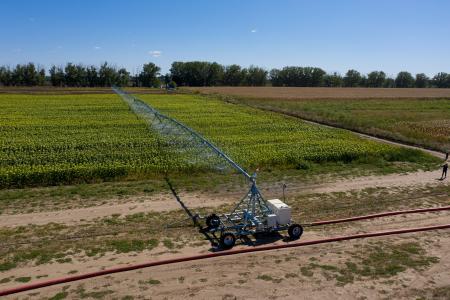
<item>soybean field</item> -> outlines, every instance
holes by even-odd
[[[450,149],[450,95],[448,89],[381,89],[359,88],[301,88],[281,87],[277,88],[251,87],[224,87],[222,88],[190,88],[196,91],[207,94],[213,93],[218,94],[230,101],[243,104],[262,109],[279,112],[300,117],[305,119],[352,130],[380,137],[429,148],[447,153]]]
[[[307,168],[314,164],[349,163],[363,163],[369,161],[380,160],[386,162],[393,162],[397,161],[425,163],[434,160],[419,151],[401,148],[363,139],[347,131],[309,124],[298,119],[239,105],[228,103],[218,100],[201,96],[199,95],[137,95],[155,108],[193,128],[222,148],[241,164],[248,168],[280,167],[289,168]]]
[[[155,137],[140,120],[130,112],[128,107],[118,96],[110,94],[104,95],[14,95],[6,94],[0,96],[0,117],[1,121],[0,148],[0,182],[2,187],[13,186],[38,185],[84,182],[100,179],[105,180],[135,174],[154,172],[162,163],[155,144]]]
[[[20,187],[34,185],[55,185],[73,183],[102,181],[122,178],[131,179],[159,176],[168,171],[181,174],[201,171],[186,162],[187,158],[181,156],[168,147],[162,147],[158,142],[158,134],[152,131],[144,121],[136,116],[119,96],[111,94],[55,95],[39,95],[1,94],[0,99],[1,132],[0,137],[0,187]],[[259,168],[310,169],[316,164],[347,163],[357,164],[375,160],[382,163],[407,162],[426,164],[434,160],[420,152],[364,140],[346,131],[311,125],[293,118],[195,95],[155,95],[139,95],[152,106],[190,126],[220,147],[240,164],[252,170]]]

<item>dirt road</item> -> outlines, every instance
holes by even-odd
[[[51,223],[51,222],[69,225],[82,224],[98,218],[110,216],[115,214],[126,215],[144,212],[158,212],[176,210],[181,208],[171,194],[162,194],[146,198],[132,198],[125,203],[118,203],[113,200],[104,205],[71,209],[21,214],[5,214],[1,215],[0,222],[0,227],[11,227],[29,225],[29,224],[40,225]],[[287,190],[288,196],[293,196],[302,194],[323,193],[356,191],[368,188],[389,188],[415,186],[414,187],[440,185],[449,185],[450,181],[439,181],[439,172],[431,172],[419,171],[414,173],[404,174],[394,174],[383,176],[369,176],[343,180],[324,182],[320,184],[310,185],[293,184],[288,186]],[[192,208],[209,207],[216,207],[225,204],[231,204],[237,201],[242,195],[244,191],[232,191],[228,193],[218,194],[207,194],[185,193],[181,195],[187,206]],[[265,196],[271,198],[280,196],[278,187],[271,186],[261,190]]]

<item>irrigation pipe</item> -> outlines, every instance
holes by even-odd
[[[299,247],[329,243],[341,241],[352,240],[366,238],[392,235],[428,231],[435,230],[450,229],[450,224],[445,224],[443,225],[394,230],[351,235],[301,242],[291,243],[279,245],[264,246],[253,248],[248,248],[211,253],[165,260],[156,261],[145,263],[108,269],[79,275],[65,277],[31,284],[24,285],[0,291],[0,296],[4,296],[55,285],[87,279],[105,275],[135,270],[145,268],[163,265],[167,265],[176,263],[192,261],[248,253]]]

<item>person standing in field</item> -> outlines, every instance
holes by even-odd
[[[442,173],[441,180],[445,179],[447,175],[448,165],[448,161],[446,160],[443,165],[442,167],[443,169]]]

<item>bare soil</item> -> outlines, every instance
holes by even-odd
[[[430,88],[324,88],[320,87],[316,88],[304,87],[189,87],[184,89],[191,91],[198,91],[205,94],[219,94],[254,98],[277,99],[353,99],[393,98],[450,98],[450,89]]]
[[[107,204],[90,207],[37,212],[33,213],[8,214],[2,214],[0,220],[0,227],[13,227],[31,225],[42,225],[50,223],[56,223],[68,225],[82,224],[96,219],[118,214],[122,216],[143,212],[159,212],[177,210],[181,209],[179,203],[175,201],[173,195],[164,193],[147,197],[134,197],[127,199],[126,203],[120,203],[116,200],[105,201]],[[337,181],[330,181],[308,186],[302,185],[289,185],[287,191],[288,195],[293,195],[356,191],[368,188],[391,188],[412,186],[417,187],[423,186],[446,185],[450,184],[448,180],[440,181],[438,172],[419,171],[414,173],[404,174],[394,174],[383,176],[369,176]],[[181,195],[182,199],[189,208],[212,207],[217,207],[224,204],[231,204],[235,202],[242,196],[243,192],[231,191],[227,193],[210,194],[185,193]],[[262,190],[264,195],[271,198],[280,197],[279,190],[272,185]]]
[[[385,298],[408,299],[418,296],[424,291],[431,294],[445,292],[450,276],[447,271],[450,264],[447,249],[450,245],[450,232],[440,231],[355,241],[244,255],[163,266],[107,276],[42,289],[9,297],[5,299],[46,299],[58,295],[65,295],[67,299],[99,298],[104,299],[156,299],[179,299],[184,298],[207,299],[298,299],[300,294],[302,298],[315,299],[346,299],[350,298],[373,299]],[[111,252],[93,256],[80,252],[64,256],[71,261],[52,262],[42,264],[22,263],[18,267],[0,272],[0,289],[21,285],[23,280],[36,282],[109,268],[163,259],[193,255],[210,251],[209,244],[190,238],[183,247],[168,247],[164,242],[152,250],[135,251],[123,253]],[[350,261],[362,268],[360,257],[380,246],[387,247],[403,243],[415,243],[426,249],[426,253],[418,255],[424,259],[431,257],[441,260],[419,270],[408,268],[395,274],[379,278],[359,278],[357,274],[348,274],[349,278],[342,279],[341,271]],[[301,240],[305,241],[342,235],[444,224],[450,222],[450,211],[393,217],[321,227],[307,227]],[[176,209],[177,202],[166,195],[167,199],[153,198],[129,203],[137,208],[121,204],[55,212],[21,215],[0,227],[24,225],[30,220],[44,224],[49,222],[66,223],[78,229],[84,226],[80,217],[87,218],[105,216],[120,212],[160,209]],[[367,187],[406,188],[418,188],[423,185],[432,188],[437,185],[448,185],[449,181],[438,181],[436,172],[417,172],[403,175],[371,176],[312,185],[308,189],[290,190],[289,194],[308,193],[324,193],[359,190]],[[205,203],[195,194],[183,197],[189,205],[208,206],[210,202]],[[257,244],[278,244],[290,242],[276,236],[259,240]],[[235,248],[249,247],[249,245],[239,244]],[[429,201],[425,197],[422,206]]]
[[[450,257],[447,250],[450,245],[450,231],[440,231],[372,239],[351,241],[253,254],[247,254],[162,266],[123,273],[46,288],[5,298],[9,299],[24,299],[30,296],[34,299],[50,298],[60,292],[66,292],[70,299],[81,299],[85,296],[108,291],[104,298],[109,300],[113,296],[119,299],[129,295],[139,299],[280,299],[369,299],[387,298],[404,299],[416,298],[422,290],[444,288],[450,283]],[[359,261],[358,256],[364,254],[363,247],[373,247],[397,245],[402,243],[419,243],[426,251],[426,256],[434,257],[439,260],[419,270],[408,268],[396,274],[370,278],[358,278],[355,273],[354,280],[342,283],[342,279],[333,270],[344,267],[346,263]],[[183,249],[177,253],[168,253],[160,248],[136,254],[108,254],[96,260],[79,260],[75,257],[71,263],[59,264],[57,269],[52,265],[26,267],[1,273],[4,278],[16,278],[25,277],[31,274],[35,277],[42,276],[39,281],[64,276],[70,273],[77,274],[122,265],[135,264],[155,260],[196,254],[207,251],[205,247]],[[434,225],[448,223],[450,216],[448,212],[419,215],[400,216],[339,226],[326,227],[321,230],[308,230],[301,239],[305,241],[331,236],[360,233],[374,231]],[[0,284],[0,288],[15,287],[18,283],[13,280],[4,284]],[[320,266],[307,271],[304,268],[312,265]]]

